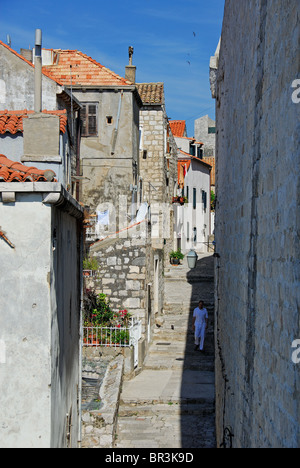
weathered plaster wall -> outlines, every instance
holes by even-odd
[[[300,447],[299,368],[292,361],[292,341],[300,338],[299,303],[299,192],[300,146],[299,139],[300,105],[292,102],[292,83],[299,75],[300,4],[298,0],[278,1],[244,1],[226,0],[217,86],[217,183],[216,250],[219,255],[216,264],[217,425],[218,444],[223,441],[223,429],[230,426],[234,435],[233,447]]]
[[[0,322],[0,342],[5,345],[5,353],[0,362],[0,398],[1,406],[0,443],[1,447],[41,448],[77,446],[79,430],[78,409],[79,373],[79,348],[81,263],[80,228],[77,215],[81,216],[79,207],[72,202],[67,204],[66,199],[70,200],[68,194],[60,198],[61,208],[43,202],[45,196],[51,194],[51,187],[59,191],[53,195],[56,201],[61,189],[60,184],[38,183],[0,183],[0,192],[15,191],[15,203],[3,203],[0,197],[0,215],[1,229],[16,248],[10,247],[1,237],[0,242],[1,273]],[[72,423],[70,440],[67,437],[67,413],[69,413]],[[72,213],[66,208],[71,206]]]
[[[28,166],[33,166],[41,170],[51,170],[55,172],[56,176],[56,180],[66,188],[71,186],[71,177],[74,173],[74,161],[71,161],[73,153],[70,147],[70,142],[66,131],[64,134],[58,131],[55,138],[57,142],[58,150],[57,154],[53,157],[47,157],[46,143],[44,141],[40,128],[32,128],[28,131],[25,124],[25,129],[23,133],[18,133],[14,135],[9,134],[8,132],[0,136],[0,154],[4,154],[10,160],[23,163]],[[24,136],[26,131],[27,133],[27,142],[29,140],[32,144],[35,140],[39,140],[39,145],[41,149],[41,153],[39,157],[31,156],[24,157]],[[27,146],[30,150],[31,145],[27,143]]]
[[[56,179],[66,187],[71,187],[71,175],[75,175],[76,165],[75,147],[72,149],[67,128],[64,134],[59,131],[59,120],[56,115],[34,114],[23,120],[24,131],[13,135],[8,132],[0,136],[0,153],[15,161],[27,162],[41,170],[50,169],[56,173]],[[20,110],[34,110],[34,67],[0,44],[0,109],[9,111]],[[60,86],[54,81],[42,74],[42,109],[50,110],[65,109],[66,105],[58,94],[61,90]],[[57,121],[55,126],[52,121]]]
[[[21,109],[33,110],[34,104],[34,67],[27,63],[22,59],[14,54],[5,47],[0,44],[0,61],[1,65],[0,74],[0,106],[2,109],[15,110],[23,110]],[[42,109],[53,110],[57,109],[57,99],[56,94],[58,91],[58,85],[51,79],[43,75],[42,80],[43,97],[42,102]]]
[[[138,139],[139,135],[138,106],[132,90],[124,90],[122,97],[120,91],[115,90],[89,91],[83,92],[78,90],[73,94],[82,102],[96,103],[98,107],[98,136],[81,137],[81,165],[83,178],[81,198],[86,205],[90,206],[91,210],[96,210],[99,205],[106,202],[111,202],[118,208],[120,195],[128,195],[128,203],[131,203],[130,185],[135,183],[133,162],[136,162],[136,172],[138,176]],[[112,124],[107,123],[107,117],[112,117]],[[114,144],[114,132],[117,127],[117,136]],[[118,117],[119,105],[120,107],[119,122]]]
[[[49,339],[51,315],[49,297],[50,248],[51,244],[51,217],[50,209],[41,204],[41,195],[29,194],[15,204],[0,204],[1,216],[1,228],[15,246],[14,250],[0,238],[1,275],[0,322],[0,336],[6,347],[6,361],[0,364],[1,406],[0,445],[7,448],[26,447],[30,448],[49,447],[51,432],[50,416],[51,396],[51,380],[50,376],[51,360]]]

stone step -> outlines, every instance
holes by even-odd
[[[172,310],[175,315],[183,315],[191,313],[198,305],[199,304],[198,300],[198,296],[195,300],[186,302],[182,301],[173,301],[175,302],[166,301],[164,304],[164,311],[168,310],[166,311]],[[209,311],[214,309],[214,302],[213,297],[208,298],[210,299],[204,297],[203,300],[205,304],[205,308]]]
[[[202,372],[202,371],[209,372],[213,372],[214,370],[214,360],[206,360],[206,361],[199,364],[195,363],[191,363],[187,366],[183,363],[177,363],[179,364],[173,363],[171,364],[163,361],[159,364],[154,364],[150,362],[146,363],[145,364],[144,369],[147,370],[166,370],[187,369]]]
[[[213,283],[214,281],[214,276],[200,276],[194,275],[196,276],[190,277],[188,279],[188,283],[196,283],[209,282]],[[187,277],[183,275],[181,276],[174,276],[171,271],[170,273],[166,273],[164,274],[165,282],[170,282],[187,281]]]
[[[118,416],[123,418],[130,417],[152,416],[158,413],[162,415],[167,413],[172,413],[172,415],[182,415],[187,414],[200,415],[204,416],[205,415],[213,414],[215,410],[215,405],[214,401],[209,402],[201,400],[196,401],[184,402],[185,401],[179,402],[158,403],[152,402],[149,404],[133,404],[127,405],[123,403],[120,404],[119,409]]]

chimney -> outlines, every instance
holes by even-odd
[[[133,83],[135,83],[136,75],[136,67],[132,65],[132,57],[134,50],[134,48],[130,46],[128,50],[129,54],[129,65],[125,67],[125,78]]]
[[[42,32],[40,29],[36,29],[35,36],[35,45],[34,54],[35,54],[34,58],[35,72],[34,77],[35,81],[34,100],[34,112],[38,113],[42,112]]]
[[[31,49],[27,49],[21,48],[20,51],[20,55],[24,57],[27,60],[32,63],[33,61],[33,51]]]

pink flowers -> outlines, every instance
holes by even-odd
[[[127,326],[129,321],[130,315],[128,311],[129,310],[123,309],[125,310],[121,310],[117,313],[115,313],[113,318],[115,323],[117,324],[115,325],[119,328],[122,326]]]

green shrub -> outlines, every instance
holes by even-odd
[[[175,258],[181,260],[184,258],[184,253],[183,255],[180,249],[176,251],[172,251],[170,254],[170,258]]]
[[[97,261],[95,258],[91,257],[86,257],[83,261],[83,269],[86,270],[90,270],[95,271],[97,270],[99,266]]]
[[[110,306],[105,294],[101,294],[97,295],[93,290],[87,290],[84,297],[83,318],[85,326],[93,325],[94,326],[108,326],[112,323],[114,318],[114,314],[110,307]]]

